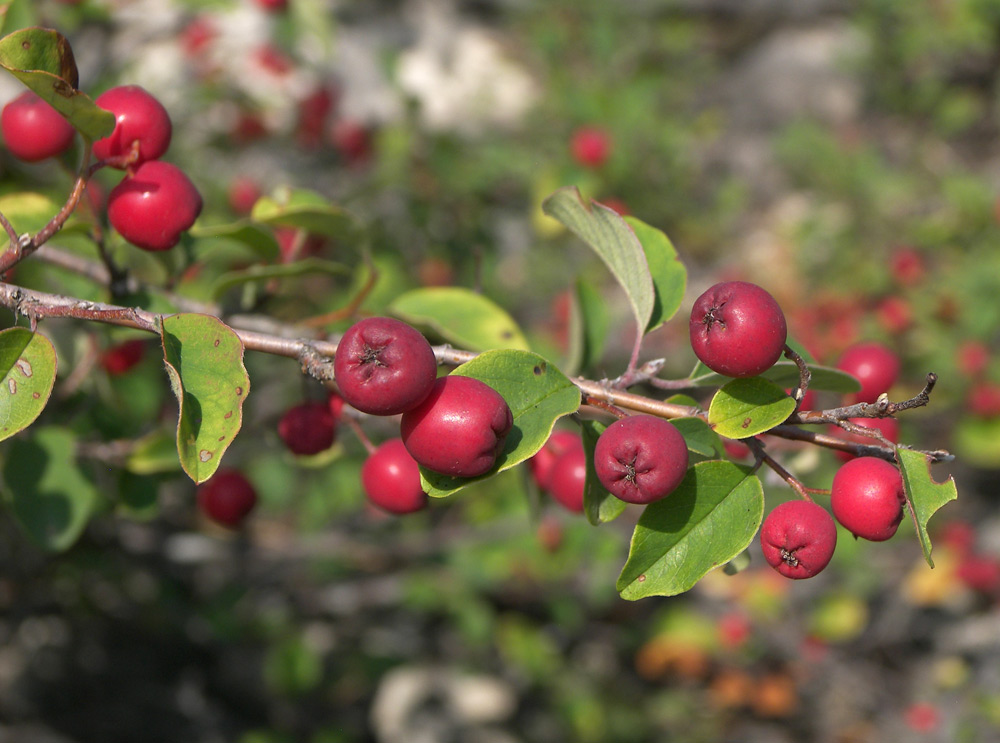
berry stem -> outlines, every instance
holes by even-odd
[[[813,502],[809,494],[809,489],[804,486],[802,482],[795,477],[767,452],[763,443],[755,438],[751,437],[743,440],[750,448],[753,452],[758,463],[757,466],[762,462],[776,472],[804,501]]]
[[[344,415],[343,419],[364,447],[368,455],[374,454],[376,447],[367,436],[363,430],[355,416],[351,415]]]
[[[799,382],[798,386],[793,392],[793,396],[796,402],[796,413],[800,408],[811,381],[811,371],[802,356],[786,344],[783,351],[785,357],[793,361],[797,366],[799,373]]]

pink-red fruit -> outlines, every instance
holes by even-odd
[[[527,461],[532,477],[540,489],[545,490],[549,489],[552,467],[556,459],[565,452],[573,448],[582,448],[582,443],[580,435],[567,430],[557,430],[551,434],[541,449]]]
[[[760,534],[762,552],[769,565],[782,575],[794,579],[804,579],[814,576],[825,568],[833,555],[836,546],[837,532],[834,520],[822,506],[802,499],[783,503],[773,509],[764,520]]]
[[[6,146],[13,156],[25,162],[36,162],[60,155],[68,150],[73,143],[75,132],[74,127],[48,103],[32,92],[26,91],[7,103],[0,114],[0,126]]]
[[[218,524],[232,528],[239,526],[254,508],[257,501],[257,495],[251,483],[240,471],[229,469],[220,469],[205,483],[198,488],[197,499],[199,507],[206,516]]]
[[[590,168],[598,168],[604,165],[610,155],[611,147],[611,137],[607,131],[598,127],[584,126],[576,130],[571,137],[570,148],[574,159],[579,165]]]
[[[403,413],[400,424],[401,437],[408,451],[419,464],[438,473],[459,477],[475,477],[488,472],[494,465],[513,423],[512,413],[504,398],[491,387],[477,379],[453,374],[436,380],[427,398],[415,408]]]
[[[135,141],[139,142],[138,159],[132,166],[160,158],[168,149],[172,132],[172,126],[169,115],[161,103],[141,86],[127,85],[109,89],[95,99],[96,105],[115,114],[116,125],[111,135],[93,142],[93,156],[99,160],[129,155]]]
[[[897,380],[900,370],[900,361],[894,352],[879,343],[871,342],[864,342],[852,346],[845,350],[835,367],[857,378],[861,384],[861,389],[849,398],[852,403],[866,402],[873,403],[883,393],[888,391]]]
[[[362,486],[369,501],[386,511],[397,514],[406,514],[421,510],[427,506],[428,498],[421,486],[419,466],[406,449],[401,439],[397,438],[388,440],[377,447],[368,457],[362,467],[361,474]]]
[[[748,377],[758,375],[770,368],[780,358],[786,342],[787,332],[786,320],[778,303],[766,290],[752,283],[741,281],[730,281],[714,285],[697,298],[691,311],[689,331],[691,344],[696,356],[711,370],[729,377]]]
[[[116,376],[126,373],[140,363],[146,352],[147,344],[145,340],[139,339],[132,339],[122,342],[105,350],[101,356],[100,364],[110,376]]]
[[[619,420],[607,427],[598,438],[594,454],[594,465],[597,477],[607,490],[620,499],[629,503],[644,504],[658,500],[670,494],[684,478],[688,464],[688,453],[685,441],[676,427],[668,421],[651,415],[634,415]]]
[[[291,408],[283,415],[278,424],[278,433],[287,448],[293,453],[299,455],[312,455],[329,449],[334,443],[336,431],[336,422],[328,402],[307,402]]]
[[[582,446],[577,446],[569,449],[558,456],[553,463],[550,471],[548,491],[552,498],[572,512],[581,513],[584,509],[584,497],[586,474],[586,453]]]
[[[904,496],[902,477],[898,469],[887,461],[874,457],[859,457],[842,465],[834,475],[831,491],[831,508],[837,521],[856,536],[873,541],[885,541],[894,535],[903,517]]]
[[[112,226],[130,243],[140,248],[151,251],[168,250],[178,243],[182,233],[191,227],[201,211],[203,203],[199,191],[182,171],[170,163],[159,161],[150,161],[139,166],[132,176],[125,177],[111,192],[108,199],[108,219]]]
[[[426,399],[436,380],[437,362],[428,341],[413,327],[401,321],[385,317],[372,317],[360,321],[347,330],[338,345],[334,360],[335,379],[342,397],[357,410],[374,415],[395,415],[413,409]]]

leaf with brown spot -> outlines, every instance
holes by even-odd
[[[49,400],[56,376],[56,356],[54,348],[47,338],[22,327],[14,327],[0,332],[0,371],[3,375],[3,382],[0,386],[0,440],[10,437],[29,426],[39,415]]]

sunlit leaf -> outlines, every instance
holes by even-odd
[[[490,299],[480,294],[461,287],[430,287],[408,291],[397,297],[388,308],[390,313],[411,324],[429,328],[447,341],[459,347],[475,351],[484,351],[494,349],[510,349],[529,350],[529,345],[520,328],[508,312]]]
[[[197,484],[207,480],[219,466],[223,455],[239,431],[242,423],[242,406],[249,391],[250,381],[243,363],[243,345],[234,331],[215,317],[197,314],[182,314],[165,318],[161,324],[165,366],[180,407],[177,434],[177,449],[183,469]]]
[[[3,375],[0,385],[0,440],[11,437],[34,422],[49,400],[56,377],[56,354],[51,342],[43,336],[22,327],[14,327],[0,332],[0,371]]]
[[[954,479],[950,477],[943,483],[935,482],[931,476],[929,461],[926,455],[919,452],[898,447],[896,454],[902,472],[908,508],[914,521],[918,537],[927,563],[933,568],[932,546],[927,527],[929,520],[940,508],[958,497],[957,488]]]
[[[719,435],[733,439],[741,439],[762,433],[785,421],[795,408],[795,402],[781,387],[760,377],[752,377],[731,380],[717,392],[710,403],[708,414],[708,422]]]
[[[655,292],[652,314],[646,328],[647,333],[674,317],[680,307],[686,290],[687,274],[685,266],[680,262],[675,248],[667,236],[661,231],[632,216],[625,216],[625,220],[632,228],[640,242],[646,257]]]
[[[653,595],[675,595],[691,589],[707,572],[731,561],[747,548],[759,528],[763,518],[763,490],[759,479],[747,469],[727,462],[714,460],[695,464],[677,489],[665,498],[646,507],[633,533],[628,558],[617,581],[617,587],[624,599],[633,600]]]

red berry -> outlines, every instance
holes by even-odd
[[[668,421],[651,415],[633,415],[614,422],[603,431],[598,439],[594,454],[594,465],[597,477],[607,490],[620,499],[629,503],[646,504],[665,497],[675,490],[686,474],[688,463],[688,452],[686,444],[678,429]]]
[[[369,501],[384,510],[397,514],[411,513],[426,508],[429,499],[422,488],[418,464],[408,452],[401,439],[395,438],[382,443],[366,460],[361,469],[362,486]]]
[[[257,201],[261,196],[262,192],[256,180],[247,176],[239,176],[230,181],[228,192],[228,202],[232,211],[239,215],[248,215]]]
[[[918,702],[910,705],[905,711],[904,717],[906,725],[912,730],[917,733],[928,733],[933,731],[940,725],[941,719],[941,714],[937,707],[929,703],[922,702]]]
[[[926,268],[922,254],[912,247],[899,247],[893,251],[890,257],[890,271],[894,279],[903,286],[915,286],[921,282],[926,272]]]
[[[986,371],[990,360],[990,351],[986,345],[978,341],[966,341],[960,344],[956,352],[956,364],[960,373],[967,378],[978,378]]]
[[[328,87],[320,86],[298,104],[298,118],[296,136],[299,145],[306,148],[318,148],[322,142],[327,120],[334,107],[336,100],[334,92]]]
[[[25,162],[36,162],[60,155],[68,150],[72,146],[75,134],[75,128],[48,103],[32,92],[26,91],[7,103],[0,114],[0,126],[6,146],[13,156]]]
[[[330,139],[333,146],[347,164],[352,167],[357,167],[363,164],[372,156],[372,142],[370,130],[360,122],[348,119],[340,119],[334,123],[330,131]]]
[[[513,423],[511,410],[502,396],[488,385],[478,379],[451,374],[437,379],[426,399],[416,407],[403,413],[400,424],[401,437],[408,451],[419,464],[438,473],[459,477],[475,477],[486,473],[494,466]]]
[[[884,460],[874,457],[859,457],[842,465],[834,475],[831,491],[831,508],[837,521],[856,536],[872,541],[885,541],[894,535],[903,517],[904,496],[902,476],[895,466]]]
[[[256,0],[259,7],[271,12],[281,12],[287,10],[288,4],[288,0]]]
[[[784,502],[773,509],[764,520],[760,534],[761,545],[765,561],[780,574],[793,579],[803,579],[815,576],[827,566],[835,550],[837,538],[837,531],[835,521],[821,505],[802,500]]]
[[[691,345],[697,357],[708,367],[717,373],[732,377],[748,377],[758,375],[770,368],[780,358],[786,342],[787,328],[784,314],[776,301],[766,290],[752,283],[740,281],[730,281],[714,285],[697,298],[691,312],[689,329]]]
[[[957,577],[965,585],[975,591],[986,594],[996,593],[1000,586],[1000,561],[992,555],[977,555],[971,554],[965,556],[957,568]]]
[[[611,148],[611,138],[609,133],[600,127],[585,126],[576,130],[572,135],[570,146],[573,157],[579,165],[589,168],[598,168],[604,165],[610,154]]]
[[[256,505],[257,495],[252,485],[241,472],[229,469],[220,469],[206,482],[198,488],[197,499],[199,507],[206,516],[217,523],[232,528],[240,525]]]
[[[582,448],[582,441],[579,435],[567,430],[558,430],[553,432],[540,450],[527,461],[533,478],[540,489],[549,490],[549,479],[553,464],[560,455],[572,448]]]
[[[115,376],[123,374],[135,367],[142,360],[147,347],[147,341],[140,339],[131,339],[111,347],[104,351],[100,360],[101,365],[109,375]]]
[[[912,326],[913,316],[911,305],[907,299],[895,296],[890,296],[881,300],[876,307],[876,316],[879,323],[886,332],[893,335],[900,334]]]
[[[385,317],[372,317],[360,321],[346,331],[336,350],[334,361],[335,377],[340,393],[347,402],[359,411],[376,415],[395,415],[413,409],[427,398],[435,382],[437,371],[437,361],[427,340],[413,327],[401,321]]]
[[[976,417],[991,418],[1000,416],[1000,385],[992,382],[983,381],[975,384],[969,391],[966,403],[967,410]]]
[[[572,512],[582,513],[584,509],[584,497],[586,474],[586,454],[582,446],[571,448],[558,456],[553,463],[549,477],[549,484],[548,491],[555,500]]]
[[[330,410],[329,402],[307,402],[289,409],[278,422],[278,433],[288,449],[293,453],[299,455],[312,455],[327,450],[333,445],[335,438],[335,420]]]
[[[131,176],[127,176],[110,192],[108,206],[108,217],[111,224],[127,241],[140,248],[151,251],[167,250],[178,243],[182,233],[191,227],[202,210],[202,199],[197,189],[180,169],[170,163],[154,160],[141,164]]]
[[[169,115],[161,103],[143,88],[133,85],[113,87],[94,100],[98,106],[115,114],[116,124],[112,134],[93,143],[93,154],[99,160],[124,156],[130,153],[134,142],[139,141],[139,156],[133,166],[159,159],[167,150],[171,139],[172,127]]]
[[[835,367],[857,378],[861,384],[861,390],[850,397],[850,401],[873,403],[882,393],[887,392],[897,380],[900,370],[900,362],[896,354],[882,344],[871,342],[855,344],[844,351]]]

